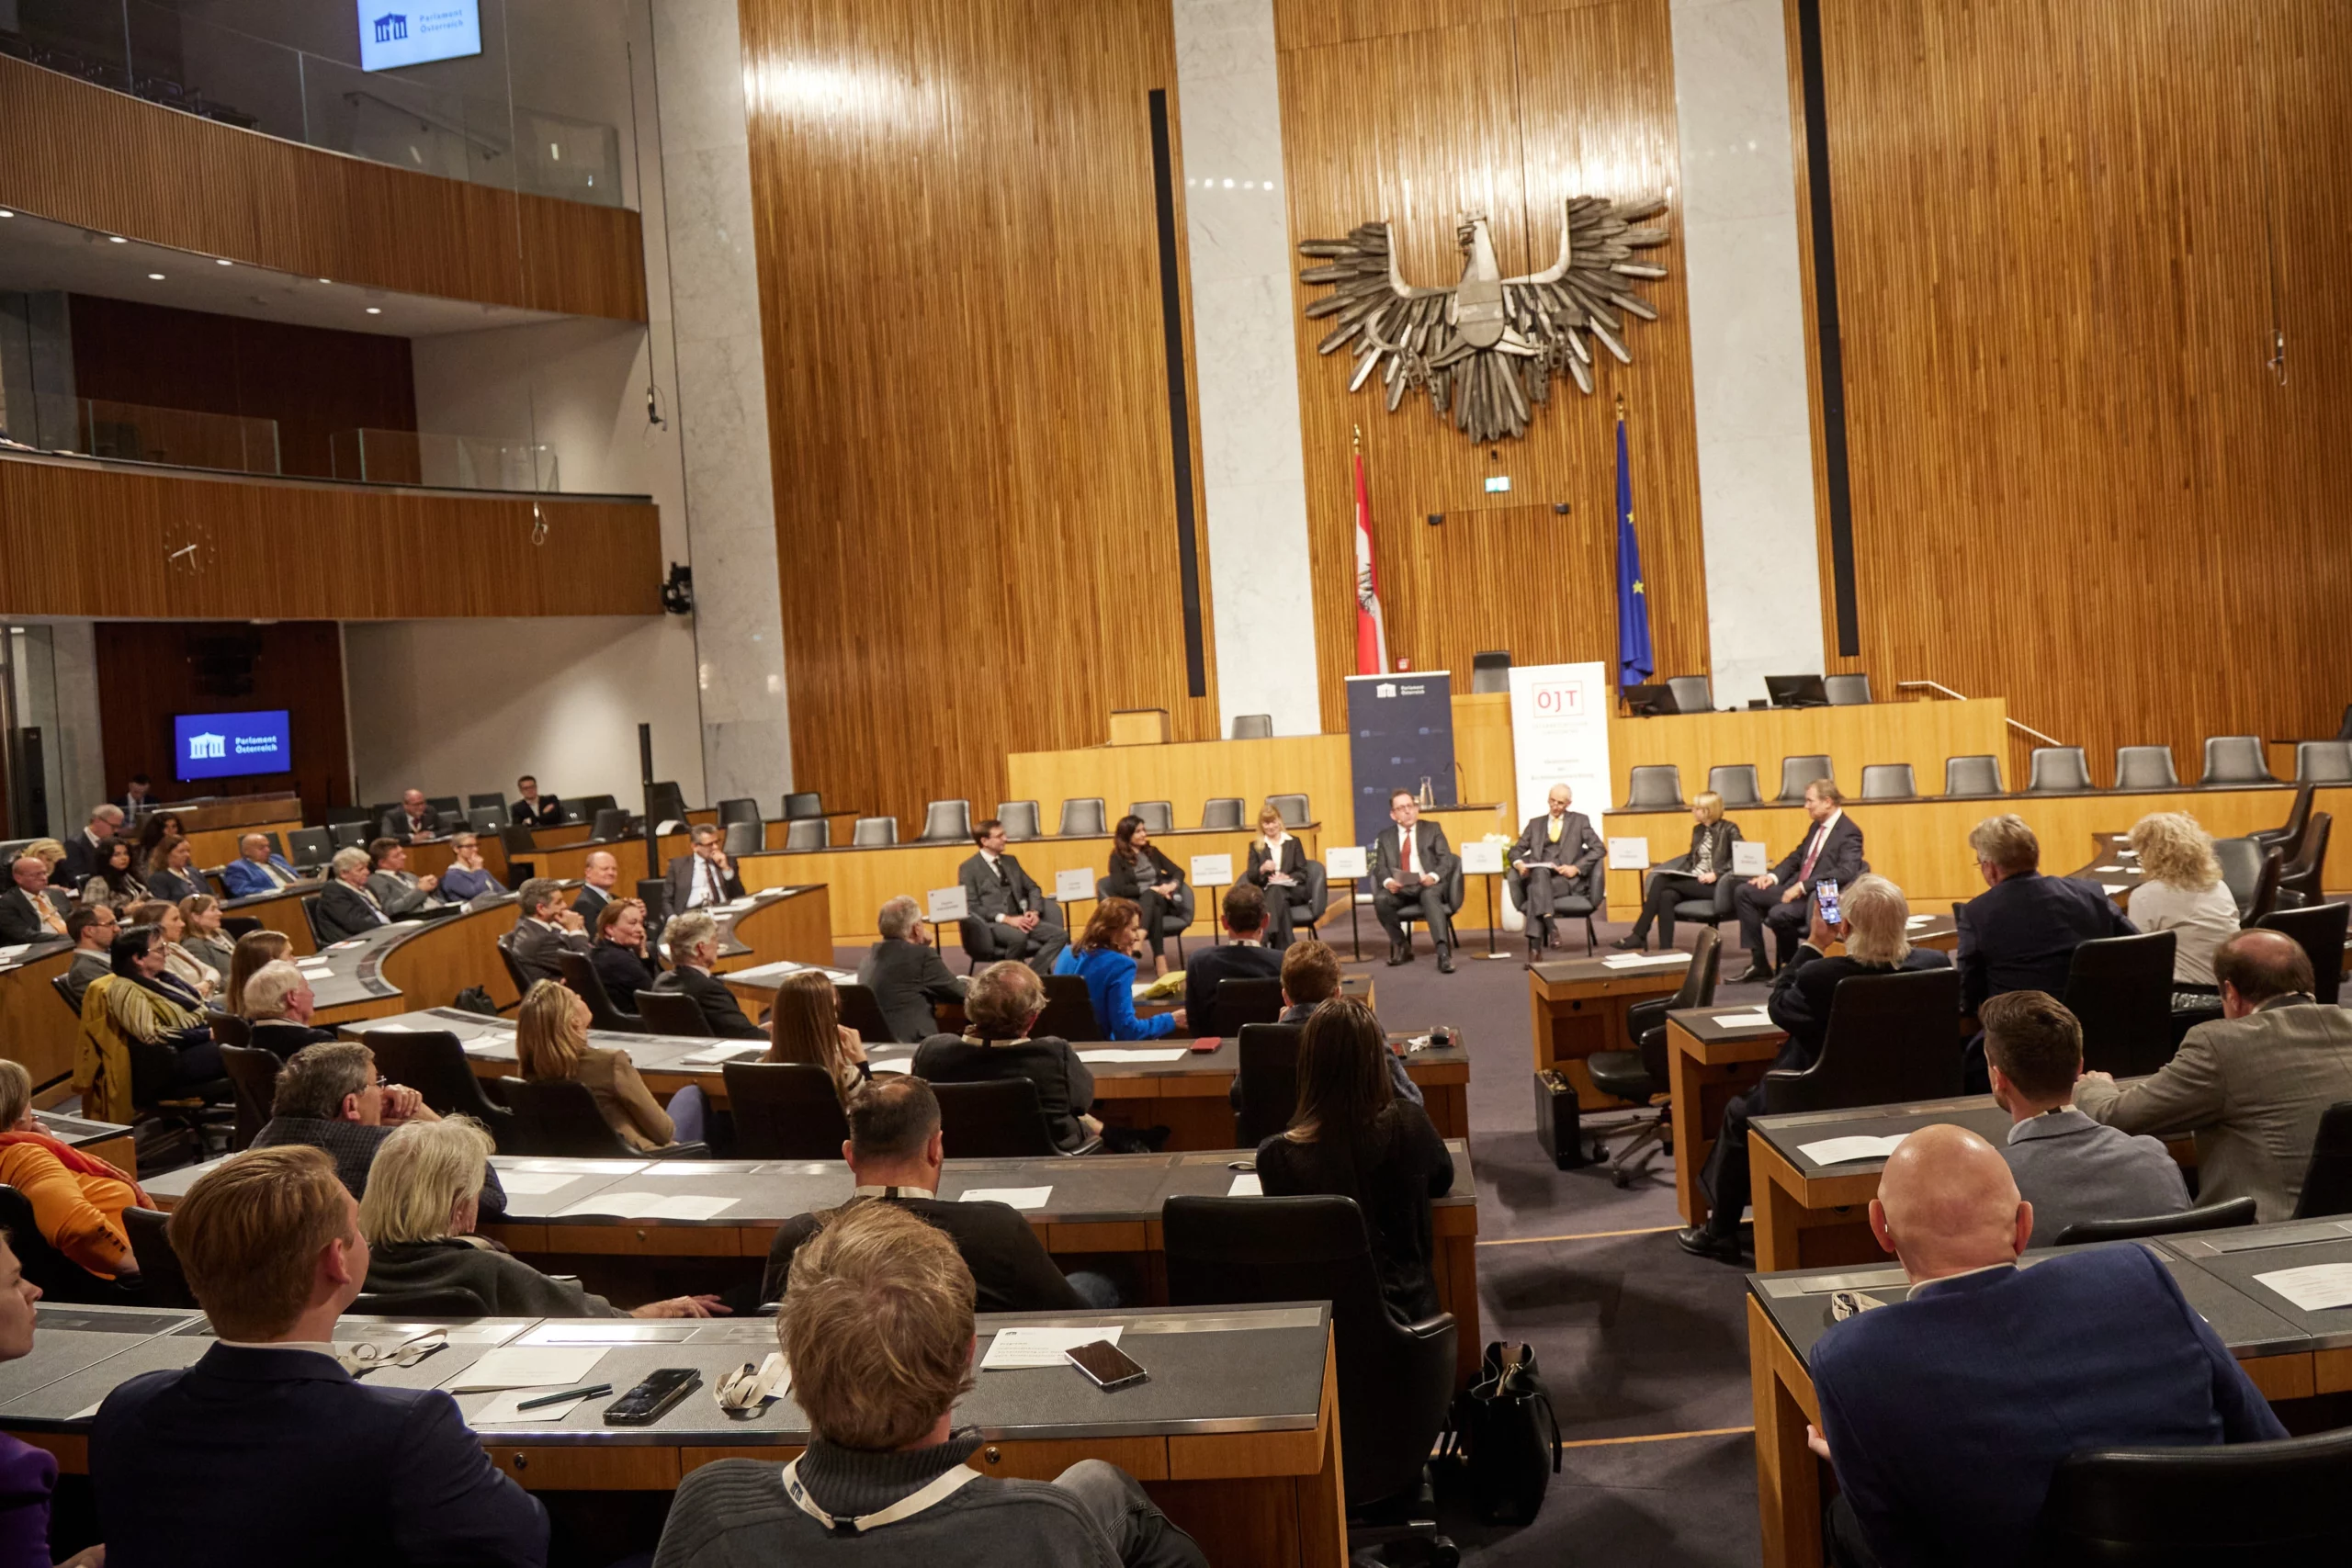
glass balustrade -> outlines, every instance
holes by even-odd
[[[330,442],[334,478],[379,484],[418,485],[435,488],[554,493],[560,491],[558,458],[553,447],[544,444],[441,434],[360,428],[334,433]]]
[[[84,451],[94,457],[228,471],[274,475],[281,473],[277,422],[274,420],[173,409],[104,400],[79,400]]]

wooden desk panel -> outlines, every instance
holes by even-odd
[[[1675,1178],[1679,1210],[1687,1224],[1702,1224],[1712,1207],[1699,1178],[1716,1140],[1726,1104],[1758,1082],[1786,1038],[1778,1029],[1724,1041],[1702,1040],[1680,1015],[1669,1015],[1667,1036]],[[1729,1007],[1708,1011],[1754,1010]]]
[[[1569,1077],[1583,1110],[1620,1107],[1628,1103],[1600,1093],[1592,1083],[1583,1059],[1600,1052],[1636,1049],[1626,1030],[1626,1010],[1634,1003],[1674,995],[1683,984],[1688,965],[1609,969],[1597,958],[1554,961],[1535,965],[1528,971],[1534,1071],[1558,1070]]]
[[[830,968],[833,960],[830,889],[822,885],[804,887],[745,912],[734,921],[730,933],[750,951],[721,959],[715,972],[722,974],[784,961]]]
[[[194,829],[187,835],[191,846],[192,865],[199,869],[220,866],[239,857],[239,841],[251,832],[277,833],[282,845],[288,834],[303,827],[299,802],[291,802],[291,814],[245,825]]]
[[[60,999],[51,981],[69,968],[75,950],[69,947],[0,972],[0,1051],[27,1068],[35,1088],[71,1073],[79,1034],[78,1017]]]
[[[1678,767],[1685,801],[1706,788],[1709,771],[1713,766],[1754,764],[1764,799],[1779,795],[1782,761],[1788,756],[1826,754],[1841,788],[1856,794],[1864,766],[1909,762],[1921,790],[1940,791],[1946,759],[1958,755],[2007,755],[2006,700],[1989,698],[1968,701],[1887,701],[1849,706],[1752,710],[1611,720],[1609,729],[1612,800],[1628,799],[1633,767],[1665,764]]]
[[[1243,740],[1215,740],[1011,754],[1006,758],[1011,798],[1036,800],[1043,829],[1056,828],[1064,800],[1101,797],[1104,803],[1106,827],[1114,826],[1135,801],[1167,800],[1178,828],[1197,827],[1208,798],[1238,797],[1243,801],[1243,828],[1254,830],[1256,813],[1271,794],[1306,794],[1311,815],[1350,835],[1351,777],[1346,733]],[[1031,866],[1032,874],[1047,886],[1051,881]]]
[[[563,881],[583,880],[586,858],[600,850],[613,854],[619,867],[620,878],[618,888],[633,897],[638,882],[661,872],[648,874],[645,840],[639,835],[619,840],[597,840],[582,838],[571,843],[536,849],[533,855],[539,875]],[[691,838],[684,832],[662,836],[658,845],[663,873],[672,859],[690,853]],[[747,881],[746,891],[758,890]]]

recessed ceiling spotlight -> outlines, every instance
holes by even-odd
[[[121,236],[108,236],[110,243],[120,244],[128,243],[127,239]]]
[[[0,209],[0,219],[9,219],[14,217],[15,213],[11,210],[4,209]]]
[[[161,281],[165,279],[165,275],[159,272],[151,272],[147,276],[152,280]]]
[[[322,277],[316,280],[322,284],[330,284],[331,280],[325,277]]]
[[[371,315],[379,315],[382,313],[380,308],[375,307],[368,307],[365,311]]]
[[[233,264],[229,258],[216,258],[216,265],[224,267],[232,266]]]

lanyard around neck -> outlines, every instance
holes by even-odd
[[[906,1519],[924,1512],[982,1476],[967,1465],[957,1464],[916,1491],[878,1512],[840,1519],[822,1509],[808,1495],[797,1473],[799,1458],[783,1466],[782,1478],[786,1492],[797,1506],[836,1536],[852,1536]]]

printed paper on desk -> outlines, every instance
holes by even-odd
[[[2313,1265],[2258,1274],[2252,1277],[2302,1311],[2322,1311],[2352,1306],[2352,1263]]]
[[[1367,852],[1361,846],[1342,846],[1332,848],[1326,852],[1325,860],[1328,874],[1331,879],[1345,880],[1361,879],[1368,874]]]
[[[1600,960],[1604,966],[1614,969],[1648,968],[1686,965],[1689,962],[1691,954],[1681,951],[1669,951],[1662,953],[1630,953],[1608,957]]]
[[[1055,897],[1064,903],[1091,899],[1096,896],[1093,873],[1085,867],[1057,871],[1055,877]]]
[[[1720,1027],[1738,1028],[1756,1027],[1775,1027],[1769,1014],[1760,1009],[1743,1012],[1714,1015],[1713,1022]]]
[[[1826,1166],[1857,1161],[1890,1157],[1905,1134],[1890,1134],[1883,1136],[1857,1135],[1823,1140],[1799,1145],[1800,1152],[1817,1164]]]
[[[934,924],[966,918],[968,909],[965,891],[960,886],[930,890],[927,896],[927,919]]]
[[[559,1388],[584,1384],[605,1352],[603,1348],[581,1348],[530,1347],[505,1347],[492,1349],[442,1386],[447,1393],[460,1393],[522,1389]]]
[[[2111,884],[2101,884],[2102,891],[2110,897],[2126,890],[2126,885]]]
[[[581,1175],[544,1172],[498,1171],[501,1188],[510,1195],[546,1195],[583,1179]]]
[[[1608,867],[1611,869],[1644,870],[1651,864],[1647,837],[1611,837],[1607,840]]]
[[[1458,849],[1462,871],[1471,874],[1500,874],[1504,869],[1501,845],[1490,841],[1464,841]]]
[[[959,1196],[959,1201],[995,1201],[1004,1203],[1018,1210],[1035,1210],[1043,1208],[1050,1199],[1053,1187],[1044,1186],[1008,1188],[976,1188],[967,1190]]]
[[[1068,1365],[1065,1352],[1079,1346],[1102,1340],[1115,1344],[1122,1335],[1123,1325],[1073,1327],[1051,1326],[1018,1326],[998,1330],[979,1365],[982,1371],[1031,1369]]]
[[[1229,853],[1190,856],[1191,881],[1197,887],[1224,886],[1233,884],[1232,858]]]
[[[1736,875],[1749,876],[1765,874],[1770,868],[1769,852],[1761,841],[1742,840],[1732,843],[1733,872]]]
[[[1263,1196],[1260,1175],[1254,1173],[1240,1173],[1234,1177],[1228,1190],[1227,1196]]]
[[[519,1388],[496,1395],[478,1412],[465,1417],[468,1426],[476,1427],[517,1425],[541,1426],[560,1423],[591,1397],[603,1397],[583,1394],[560,1404],[544,1405],[527,1412],[518,1407],[525,1400],[543,1396],[532,1389]]]

